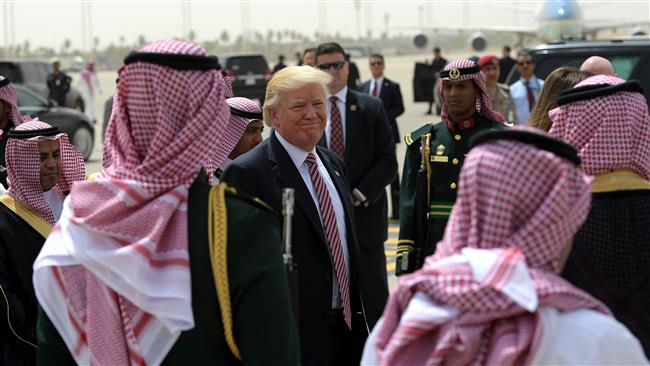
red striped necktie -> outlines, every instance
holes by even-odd
[[[349,292],[349,285],[347,271],[345,266],[343,250],[339,235],[337,220],[331,198],[324,181],[318,170],[318,165],[314,153],[309,153],[305,161],[308,167],[311,179],[318,198],[318,202],[326,236],[329,245],[343,305],[344,318],[347,325],[351,330],[351,312]]]
[[[344,150],[345,152],[343,137],[343,130],[341,114],[337,105],[338,97],[334,96],[330,96],[330,129],[330,136],[329,147],[331,151],[332,151],[340,157],[344,159]]]

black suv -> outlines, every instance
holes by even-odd
[[[272,73],[264,56],[260,54],[231,54],[219,56],[219,61],[222,66],[227,72],[232,82],[234,96],[252,99],[257,99],[263,104],[267,84],[271,77]]]
[[[627,39],[599,40],[587,41],[561,41],[544,44],[527,50],[531,53],[536,66],[535,71],[536,76],[544,80],[550,72],[561,66],[572,66],[578,68],[588,57],[596,55],[606,58],[612,62],[615,71],[622,78],[627,80],[634,79],[639,80],[644,88],[647,101],[650,107],[650,58],[650,37],[635,37]],[[514,67],[507,79],[507,84],[512,84],[521,78]]]
[[[0,74],[7,77],[15,84],[20,84],[25,86],[37,93],[44,98],[48,99],[49,91],[46,83],[48,75],[51,73],[51,65],[45,61],[23,60],[2,60],[0,63]],[[84,102],[78,90],[71,86],[66,96],[66,102],[64,107],[73,108],[84,112]]]

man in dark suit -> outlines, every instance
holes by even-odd
[[[293,256],[298,266],[298,310],[302,365],[358,365],[368,331],[359,290],[359,250],[356,238],[350,190],[343,161],[333,153],[317,144],[326,126],[326,85],[332,79],[329,75],[310,66],[290,66],[278,72],[268,83],[264,107],[264,121],[274,129],[270,137],[249,152],[235,159],[222,175],[222,180],[265,201],[278,212],[282,209],[282,188],[294,188],[296,206],[292,220]]]
[[[447,59],[443,58],[441,54],[441,50],[439,47],[435,47],[433,50],[434,57],[431,63],[431,70],[434,75],[429,86],[430,93],[429,106],[428,110],[425,114],[431,114],[433,113],[432,109],[434,101],[436,101],[435,94],[439,91],[436,88],[436,84],[439,77],[440,71],[444,68],[447,63]]]
[[[384,76],[385,63],[383,55],[379,54],[371,54],[369,64],[372,78],[361,85],[359,89],[362,92],[375,97],[379,97],[383,102],[392,130],[395,143],[400,143],[400,136],[396,118],[405,112],[401,91],[399,84],[385,77]],[[399,220],[399,177],[397,173],[391,184],[391,219]]]
[[[348,88],[346,83],[348,76],[348,64],[345,60],[343,48],[335,43],[325,43],[318,46],[316,52],[316,66],[333,76],[328,86],[327,128],[319,144],[327,147],[345,161],[349,175],[356,222],[356,229],[361,251],[361,289],[368,321],[372,328],[382,314],[388,293],[386,262],[384,251],[384,243],[387,237],[388,222],[386,193],[385,188],[395,177],[397,166],[395,154],[395,145],[388,119],[381,100]]]
[[[504,45],[502,51],[502,58],[499,59],[499,64],[500,74],[498,82],[504,84],[510,72],[517,62],[512,58],[510,56],[511,49],[509,45]]]

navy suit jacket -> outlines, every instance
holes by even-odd
[[[395,143],[400,143],[401,140],[396,118],[405,112],[402,95],[399,84],[385,77],[384,78],[380,91],[379,98],[383,101],[385,110],[392,130]],[[370,95],[372,79],[370,79],[362,84],[358,90]]]
[[[292,225],[293,256],[298,266],[299,308],[298,322],[300,335],[302,365],[322,364],[327,357],[322,341],[327,337],[330,326],[328,316],[331,309],[333,268],[329,248],[316,206],[299,172],[288,154],[275,135],[275,130],[271,136],[247,153],[236,158],[224,171],[221,180],[249,194],[261,199],[278,212],[282,212],[282,189],[289,187],[295,190],[295,207]],[[359,250],[356,237],[350,191],[343,161],[327,149],[317,146],[316,150],[321,160],[327,169],[341,199],[345,213],[349,259],[350,296],[353,315],[352,328],[360,353],[368,334],[359,288]]]

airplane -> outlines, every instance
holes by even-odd
[[[517,36],[518,40],[515,46],[523,46],[526,39],[536,39],[544,42],[565,39],[583,39],[588,37],[595,38],[599,31],[608,29],[615,30],[619,28],[636,27],[632,32],[633,37],[647,35],[646,29],[650,22],[629,21],[617,22],[585,23],[579,4],[574,0],[545,0],[537,15],[537,27],[507,26],[450,26],[430,27],[431,30],[438,31],[443,30],[470,31],[475,32],[468,37],[468,45],[476,52],[483,51],[487,46],[487,38],[484,32],[511,33]],[[428,38],[423,32],[415,36],[413,40],[416,47],[423,48],[428,44]]]

